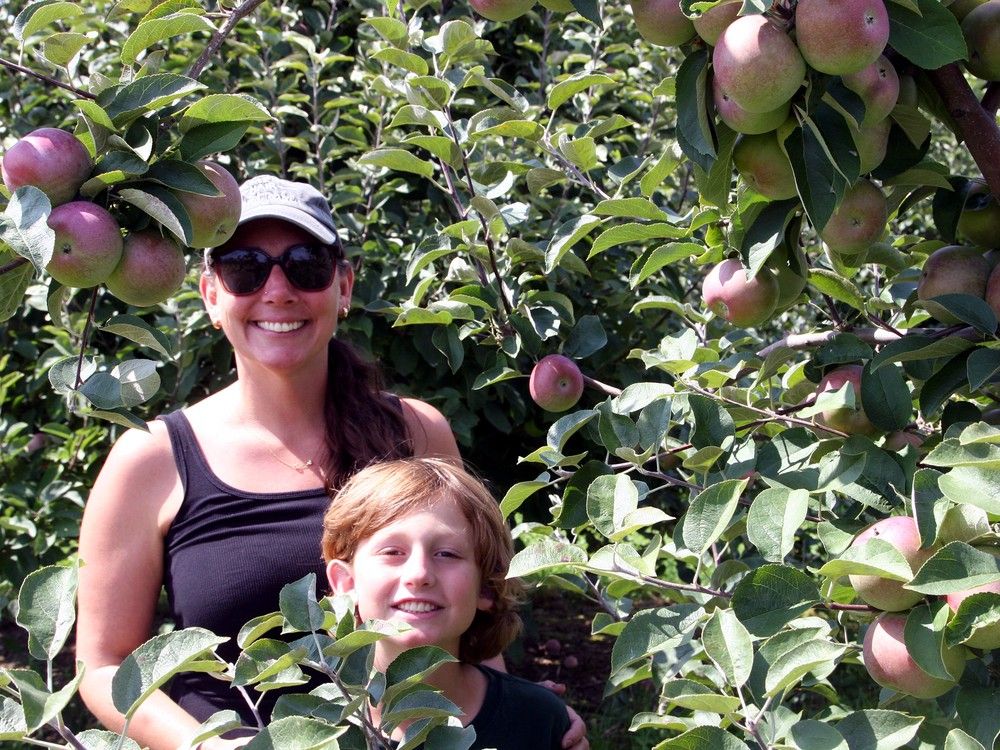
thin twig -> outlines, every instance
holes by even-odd
[[[68,91],[79,97],[91,100],[96,100],[96,96],[88,92],[26,67],[0,57],[0,65],[1,65],[13,71],[28,75],[57,87]]]
[[[74,389],[78,389],[82,384],[82,371],[85,354],[91,327],[94,317],[98,292],[98,288],[96,286],[92,291],[90,304],[84,329],[81,338]]]
[[[254,11],[258,6],[262,4],[264,0],[248,0],[232,11],[223,25],[212,37],[198,58],[188,71],[188,77],[195,79],[202,73],[212,56],[217,52],[228,35],[242,19]]]
[[[29,262],[25,257],[19,257],[0,267],[0,275],[10,272]]]

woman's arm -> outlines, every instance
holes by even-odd
[[[87,501],[80,534],[80,574],[77,655],[86,667],[79,691],[89,710],[110,730],[121,731],[125,719],[114,706],[111,695],[112,678],[125,657],[152,635],[151,631],[162,580],[163,531],[168,528],[181,491],[164,425],[152,424],[150,433],[129,430],[112,448]],[[200,723],[159,690],[144,702],[129,724],[128,734],[151,750],[175,750],[192,737]]]

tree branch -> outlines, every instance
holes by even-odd
[[[0,65],[13,71],[33,77],[55,86],[71,92],[81,98],[94,100],[98,97],[88,92],[87,92],[48,76],[0,57]]]
[[[956,62],[928,72],[929,78],[956,124],[961,138],[981,171],[993,195],[1000,200],[1000,159],[995,155],[1000,154],[1000,130],[993,116],[977,99]]]
[[[1000,106],[1000,82],[991,82],[987,87],[981,103],[984,110],[991,116],[995,117]]]
[[[223,25],[212,37],[201,54],[189,70],[187,75],[195,80],[207,66],[210,59],[220,48],[224,40],[240,21],[255,10],[258,6],[262,4],[264,0],[248,0],[233,10]]]
[[[0,267],[0,275],[10,272],[29,262],[25,257],[18,257]]]

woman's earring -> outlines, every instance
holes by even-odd
[[[349,307],[344,307],[340,309],[338,316],[339,320],[343,320],[347,318],[349,313]]]
[[[217,330],[221,330],[222,326],[221,322],[217,320],[213,320],[212,323],[213,328]]]

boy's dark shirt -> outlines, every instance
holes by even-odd
[[[558,750],[570,724],[566,708],[561,699],[549,690],[529,681],[479,665],[477,665],[488,681],[486,694],[482,706],[470,724],[476,729],[476,739],[471,749],[494,748],[501,750]]]

